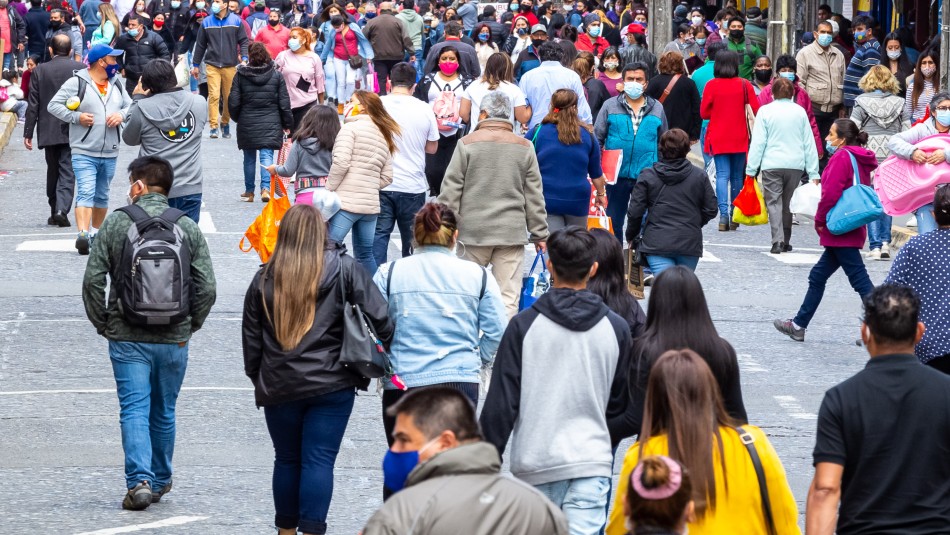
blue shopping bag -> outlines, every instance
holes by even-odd
[[[523,277],[523,284],[519,304],[519,312],[528,308],[544,293],[550,288],[550,274],[546,268],[546,264],[543,252],[538,252],[527,276]],[[535,274],[540,260],[541,270]]]
[[[872,187],[861,184],[856,160],[852,154],[848,153],[851,159],[854,172],[854,184],[850,187],[845,189],[835,206],[829,211],[826,217],[826,226],[833,235],[841,235],[862,227],[884,215],[883,206],[877,194]]]

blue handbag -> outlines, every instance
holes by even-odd
[[[520,297],[519,306],[519,312],[528,308],[544,293],[550,288],[550,273],[547,271],[543,253],[538,252],[527,276],[523,277],[523,285]],[[534,274],[540,260],[541,266],[540,273]]]
[[[826,219],[826,226],[833,235],[841,235],[850,232],[878,219],[884,215],[882,204],[877,194],[871,186],[861,184],[857,163],[853,154],[848,153],[854,170],[854,186],[845,189],[837,203],[828,213]]]

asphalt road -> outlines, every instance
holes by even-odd
[[[80,292],[85,260],[72,247],[76,230],[46,227],[45,164],[41,153],[25,151],[19,127],[0,161],[0,210],[0,479],[0,534],[73,533],[251,534],[272,533],[273,511],[270,486],[273,452],[262,413],[255,408],[250,383],[243,374],[240,339],[240,319],[244,292],[260,260],[237,249],[238,240],[263,205],[238,202],[243,189],[241,157],[234,140],[204,140],[204,211],[202,218],[218,281],[218,300],[204,328],[192,339],[188,371],[179,401],[174,490],[146,512],[126,512],[120,506],[124,485],[117,399],[106,344],[85,319]],[[768,228],[743,228],[737,232],[717,233],[714,223],[705,229],[706,256],[697,269],[718,329],[739,351],[745,403],[752,423],[764,428],[782,459],[803,518],[817,411],[824,391],[862,368],[867,355],[853,343],[858,336],[860,304],[842,272],[833,277],[804,344],[792,342],[772,329],[772,318],[793,316],[805,292],[808,272],[820,253],[813,228],[808,223],[794,229],[795,254],[769,255]],[[336,466],[335,491],[328,519],[331,534],[355,534],[381,502],[381,460],[386,448],[380,417],[380,399],[372,392],[359,395]],[[136,151],[125,146],[111,190],[112,206],[123,205],[128,182],[125,169]],[[879,261],[868,265],[873,282],[882,282],[889,264]]]

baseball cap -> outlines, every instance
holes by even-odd
[[[533,34],[538,32],[547,33],[547,29],[545,25],[541,24],[536,24],[531,27],[530,33]]]
[[[644,28],[640,25],[635,23],[631,23],[627,28],[628,33],[636,33],[645,34]]]
[[[111,56],[115,57],[120,56],[124,53],[122,50],[116,50],[105,44],[100,44],[92,47],[89,51],[87,56],[88,62],[90,65],[107,56]]]

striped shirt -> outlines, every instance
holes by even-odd
[[[925,115],[934,94],[934,89],[932,81],[924,79],[924,88],[918,98],[917,105],[913,106],[912,100],[914,85],[912,81],[907,84],[903,115],[904,120],[912,124],[922,119]]]
[[[880,64],[881,58],[879,42],[872,37],[865,44],[858,46],[846,70],[844,78],[844,106],[848,108],[853,107],[855,98],[864,92],[858,86],[859,81],[868,71],[872,66]]]

